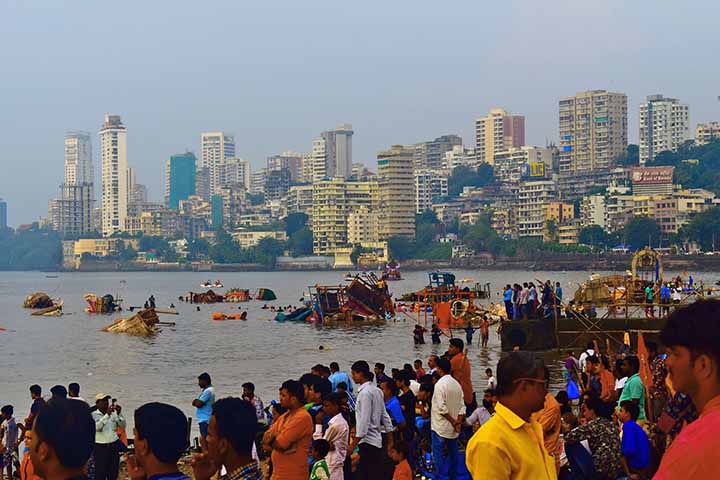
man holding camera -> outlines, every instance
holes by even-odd
[[[111,396],[100,392],[96,397],[96,410],[91,413],[96,427],[94,455],[95,469],[95,480],[117,480],[119,471],[118,428],[125,428],[126,422],[121,413],[121,407],[114,400],[110,403]]]

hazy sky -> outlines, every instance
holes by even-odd
[[[189,149],[198,151],[201,131],[223,130],[235,134],[238,154],[260,167],[268,156],[289,149],[307,153],[315,135],[342,122],[351,122],[354,128],[354,159],[375,166],[375,152],[394,143],[413,143],[449,133],[461,133],[466,144],[473,144],[473,120],[495,105],[526,116],[526,140],[533,145],[557,140],[557,99],[585,89],[606,89],[628,93],[630,141],[637,141],[637,107],[647,94],[660,93],[678,98],[690,104],[692,128],[699,121],[720,120],[718,42],[719,1],[644,0],[397,1],[197,1],[0,0],[0,197],[7,199],[10,225],[25,223],[46,215],[48,200],[57,196],[63,177],[63,139],[65,130],[78,129],[92,131],[96,177],[100,169],[96,135],[105,113],[120,114],[128,128],[128,159],[155,200],[162,199],[164,162],[171,154]]]

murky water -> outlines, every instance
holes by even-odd
[[[195,413],[191,403],[199,391],[195,380],[202,371],[210,372],[218,396],[240,395],[242,382],[253,381],[258,394],[266,402],[277,397],[277,387],[285,380],[298,377],[316,363],[328,364],[335,360],[346,372],[354,360],[365,359],[371,363],[383,361],[390,369],[446,350],[446,341],[438,348],[431,345],[414,346],[412,338],[413,321],[402,317],[382,327],[322,328],[304,324],[274,322],[270,311],[261,309],[264,302],[255,301],[239,304],[203,305],[198,313],[193,305],[179,302],[177,298],[190,290],[201,291],[199,284],[210,278],[220,278],[227,288],[271,288],[279,296],[274,305],[296,305],[309,284],[342,284],[342,272],[299,272],[221,273],[140,273],[61,273],[56,279],[39,272],[0,272],[0,326],[9,330],[0,334],[0,404],[14,404],[18,418],[24,418],[30,403],[28,388],[33,383],[40,384],[48,396],[51,385],[80,382],[82,396],[89,399],[99,392],[111,393],[125,409],[130,422],[134,408],[148,401],[162,401],[177,405],[189,415]],[[86,314],[83,294],[91,292],[101,295],[109,293],[123,298],[125,306],[142,304],[153,293],[160,309],[175,303],[180,315],[162,315],[160,320],[176,322],[176,327],[164,327],[160,334],[150,339],[99,332],[115,316]],[[499,290],[504,284],[542,279],[561,280],[567,296],[572,295],[578,283],[588,278],[583,272],[467,271],[455,270],[458,279],[469,277],[481,282],[491,282],[494,302],[500,301]],[[494,370],[500,354],[500,341],[493,331],[487,349],[472,345],[470,353],[475,391],[482,391],[486,384],[484,369],[489,366]],[[61,317],[33,317],[22,307],[23,297],[36,290],[64,299],[66,315]],[[428,282],[425,272],[403,272],[405,280],[390,283],[390,289],[397,295],[422,288]],[[247,321],[211,321],[212,311],[237,312],[239,307],[249,312]],[[551,387],[559,388],[562,381],[557,357],[551,352],[546,357],[553,370]],[[714,284],[717,274],[696,275],[696,280]]]

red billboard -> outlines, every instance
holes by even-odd
[[[660,167],[637,167],[632,169],[631,178],[632,184],[637,185],[666,184],[672,183],[673,177],[674,167],[670,166],[662,166]]]

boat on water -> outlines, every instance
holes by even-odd
[[[152,308],[142,310],[128,318],[120,318],[104,328],[100,331],[114,333],[123,333],[135,336],[151,336],[159,332],[159,326],[160,322],[156,310]]]
[[[385,269],[385,273],[383,276],[383,280],[390,281],[397,281],[402,280],[402,276],[400,270],[400,264],[395,261],[391,261],[386,265]]]
[[[113,296],[110,293],[100,297],[93,293],[89,293],[82,296],[89,305],[83,310],[87,313],[96,314],[108,314],[123,310],[121,306],[122,300]]]
[[[218,280],[213,283],[209,281],[200,284],[201,289],[202,288],[223,288],[223,284]]]
[[[396,316],[392,300],[387,288],[386,282],[381,280],[373,273],[362,273],[355,276],[349,285],[334,285],[328,286],[316,285],[309,287],[309,295],[304,298],[305,305],[289,313],[279,312],[274,319],[280,322],[304,322],[321,324],[325,326],[382,324]]]
[[[626,336],[630,337],[632,344],[636,344],[638,334],[642,332],[645,340],[656,340],[665,324],[667,315],[676,309],[681,308],[706,295],[708,290],[677,278],[668,281],[663,278],[663,266],[660,254],[648,247],[635,253],[629,270],[623,274],[605,275],[592,274],[589,280],[579,285],[571,300],[567,302],[556,298],[554,304],[548,305],[540,317],[526,320],[512,320],[503,322],[501,332],[502,351],[510,351],[516,346],[524,350],[544,350],[580,348],[596,339],[601,344],[609,343],[618,346],[625,341]],[[663,285],[671,284],[677,291],[678,301],[661,303],[660,290]],[[652,294],[652,301],[648,303],[646,294],[648,287]]]

